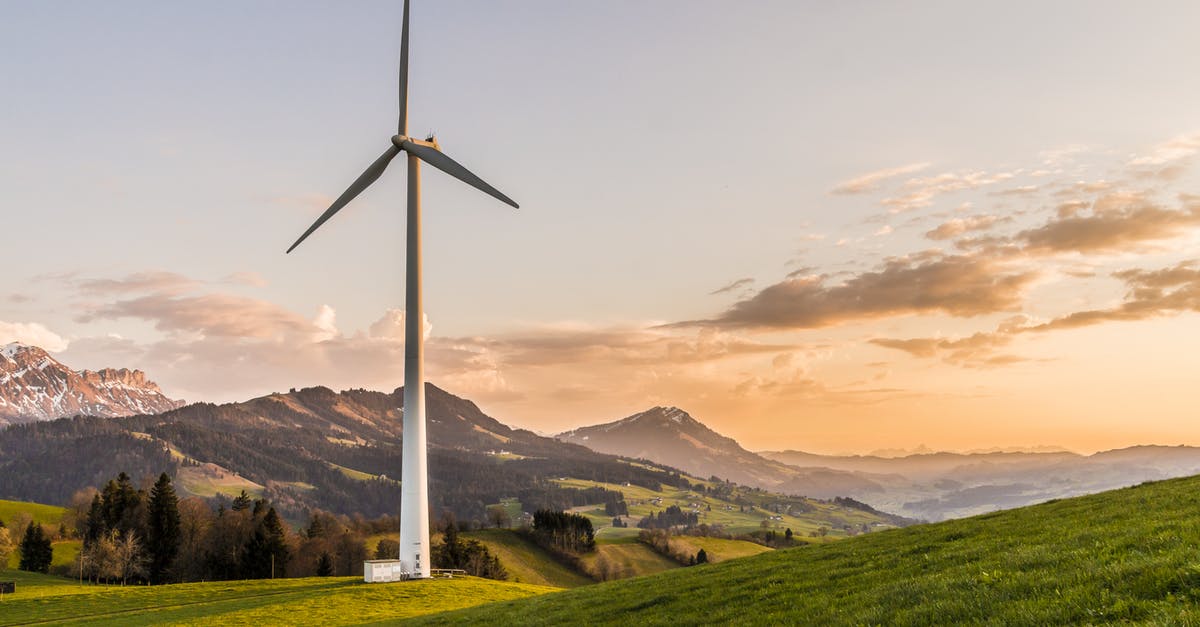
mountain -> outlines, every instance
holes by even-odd
[[[0,430],[0,498],[65,504],[78,489],[102,484],[123,470],[135,479],[169,472],[182,496],[236,495],[240,490],[269,499],[282,512],[296,520],[313,508],[374,517],[397,511],[402,448],[401,410],[404,389],[388,393],[360,390],[336,392],[319,386],[222,405],[196,403],[158,414],[117,418],[77,417],[12,425]],[[429,450],[431,511],[435,517],[448,510],[464,521],[485,521],[486,507],[508,497],[518,499],[527,512],[541,507],[565,509],[621,499],[620,493],[600,487],[564,487],[562,477],[657,489],[669,485],[690,490],[694,479],[669,468],[638,464],[507,426],[485,414],[473,403],[426,384]]]
[[[11,342],[0,349],[0,426],[79,415],[114,417],[164,412],[182,406],[183,402],[167,398],[155,383],[147,380],[143,371],[107,368],[97,371],[83,370],[75,371],[53,358],[42,348]]]
[[[817,498],[829,498],[884,490],[884,485],[869,475],[825,468],[802,470],[743,449],[734,439],[719,434],[676,407],[655,407],[614,422],[575,429],[555,436],[560,440],[586,446],[596,451],[657,462],[703,477],[713,476],[747,485]]]
[[[559,440],[585,446],[593,450],[638,459],[646,459],[679,468],[690,473],[705,477],[713,475],[742,484],[758,486],[779,483],[792,475],[786,465],[766,459],[742,448],[735,440],[718,434],[677,407],[654,407],[645,411],[614,422],[575,429],[554,436]]]

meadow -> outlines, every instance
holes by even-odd
[[[156,586],[128,586],[79,585],[62,578],[15,571],[0,571],[0,580],[16,581],[17,592],[0,600],[0,626],[47,624],[128,625],[200,625],[218,622],[222,625],[298,624],[321,625],[352,625],[386,622],[473,605],[523,597],[556,590],[548,587],[463,577],[391,584],[364,584],[360,578],[316,578],[197,583]]]
[[[668,624],[734,623],[757,624],[1090,624],[1116,622],[1200,624],[1200,477],[1190,477],[940,523],[872,533],[838,542],[810,545],[583,588],[426,617],[416,622],[432,624]]]
[[[61,524],[66,510],[61,507],[42,504],[16,501],[0,500],[0,520],[4,521],[8,529],[14,545],[19,545],[24,529],[20,522],[27,519],[51,527],[56,531],[57,526]],[[53,542],[53,557],[51,567],[54,572],[65,574],[77,557],[81,544],[77,539]],[[16,569],[19,564],[20,556],[15,549],[8,557],[7,568]]]

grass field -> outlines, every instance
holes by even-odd
[[[566,588],[572,588],[593,583],[592,579],[560,563],[545,550],[510,530],[493,529],[464,533],[463,537],[477,539],[484,543],[492,554],[497,556],[508,572],[510,581]]]
[[[773,550],[773,549],[748,541],[705,537],[677,536],[671,538],[671,544],[691,554],[698,553],[700,549],[704,549],[710,563],[715,563],[737,558],[756,555]]]
[[[699,504],[699,521],[711,525],[721,525],[728,533],[739,534],[759,530],[765,519],[770,528],[781,532],[790,527],[799,541],[817,541],[809,535],[821,527],[828,528],[830,538],[845,537],[845,533],[835,527],[842,524],[859,525],[880,522],[880,518],[869,513],[828,503],[808,501],[816,511],[795,514],[780,514],[781,520],[769,520],[770,513],[765,508],[778,497],[769,493],[747,490],[739,488],[735,495],[758,505],[753,512],[742,512],[733,502],[683,489],[665,486],[660,492],[641,487],[577,479],[564,479],[555,482],[565,487],[585,488],[600,487],[621,492],[627,504],[630,517],[635,521],[653,512],[659,512],[674,504],[687,511],[692,504]],[[603,505],[590,507],[577,507],[572,510],[590,518],[597,529],[597,538],[603,538],[611,534],[622,535],[626,530],[611,527],[612,518],[604,513]]]
[[[478,604],[542,594],[556,588],[493,581],[469,577],[388,584],[363,584],[360,578],[317,578],[219,582],[146,587],[80,586],[62,578],[12,571],[0,571],[0,580],[16,581],[17,592],[0,600],[0,626],[45,624],[130,625],[260,625],[264,624],[349,625],[391,621]]]
[[[1166,624],[1200,624],[1200,477],[1191,477],[940,523],[879,532],[832,543],[807,546],[536,597],[426,617],[417,621],[438,624],[701,624],[724,623],[779,624],[1089,624],[1123,622]]]
[[[19,545],[24,529],[18,529],[18,522],[28,516],[31,521],[54,527],[48,531],[55,533],[63,518],[66,508],[35,503],[0,500],[0,520],[4,521],[14,544]],[[53,543],[53,556],[52,567],[63,572],[76,559],[80,546],[80,541],[59,541]],[[0,565],[15,569],[19,565],[20,556],[14,545],[14,550],[10,555],[7,564]]]
[[[59,525],[66,510],[62,507],[35,503],[0,500],[0,519],[13,531],[13,522],[22,514],[27,514],[31,516],[32,521],[45,525],[50,524]]]
[[[618,578],[639,577],[681,567],[678,563],[653,551],[650,547],[637,541],[635,537],[620,537],[597,541],[596,550],[583,556],[582,561],[589,572],[599,573],[602,561],[607,561],[610,571]]]
[[[211,464],[204,464],[199,466],[184,466],[179,468],[174,482],[182,496],[196,496],[204,498],[210,498],[220,494],[235,498],[244,490],[250,497],[258,498],[262,496],[265,487],[232,472]]]

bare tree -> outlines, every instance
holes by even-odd
[[[0,565],[7,567],[8,559],[14,548],[14,544],[8,529],[4,527],[0,527]]]
[[[120,537],[116,537],[114,543],[115,551],[114,556],[120,575],[122,585],[126,585],[129,579],[143,578],[147,573],[147,561],[141,541],[137,538],[136,534],[129,533]]]
[[[489,522],[496,528],[507,527],[511,524],[511,517],[505,507],[501,505],[492,505],[487,508],[487,517]]]

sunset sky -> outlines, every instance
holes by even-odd
[[[1143,443],[1200,445],[1200,86],[1190,65],[1200,57],[1200,4],[1189,2],[606,2],[414,1],[409,129],[415,136],[434,130],[445,151],[521,204],[517,212],[428,168],[423,180],[429,379],[508,424],[548,432],[617,419],[656,405],[675,405],[752,450],[791,448],[826,453],[929,447],[955,450],[1056,445],[1083,452]],[[399,165],[289,256],[283,251],[385,147],[395,127],[400,2],[0,2],[0,188],[4,193],[4,272],[0,274],[0,340],[38,344],[72,367],[140,367],[172,397],[221,402],[312,385],[390,390],[402,384],[404,168]]]

